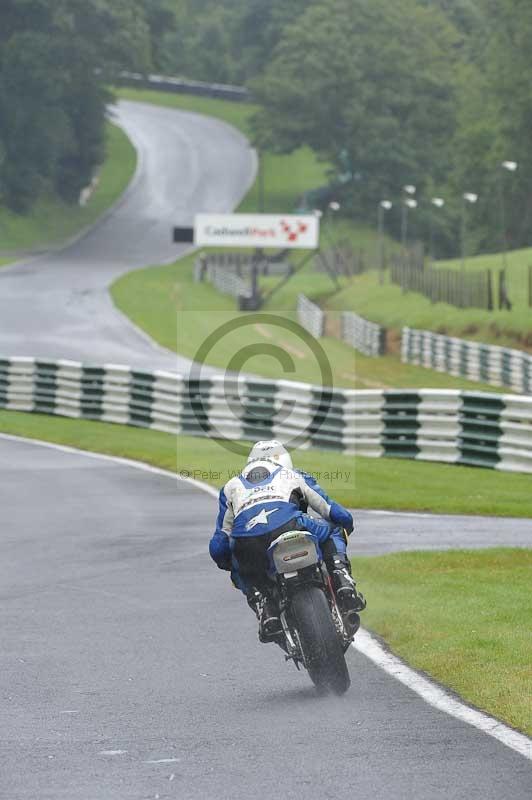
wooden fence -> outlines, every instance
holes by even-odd
[[[459,308],[479,308],[493,311],[494,301],[492,272],[488,269],[482,271],[468,272],[451,269],[429,267],[424,269],[410,263],[406,263],[398,259],[394,259],[391,264],[390,277],[393,284],[401,286],[404,292],[411,291],[420,293],[434,303],[439,302],[444,302]]]

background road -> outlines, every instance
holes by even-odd
[[[362,555],[379,555],[394,551],[417,550],[441,550],[457,548],[516,547],[532,547],[532,519],[490,518],[483,517],[381,512],[377,511],[356,511],[356,536],[355,540],[356,552]]]
[[[0,438],[0,490],[2,510],[0,576],[3,637],[0,661],[3,712],[0,751],[2,797],[17,800],[138,800],[157,797],[196,800],[359,797],[374,800],[524,800],[530,798],[531,763],[483,733],[436,710],[352,649],[348,656],[353,685],[344,700],[317,697],[306,675],[283,663],[281,651],[256,641],[256,623],[240,594],[229,588],[227,575],[215,569],[206,552],[217,501],[189,485],[123,465]],[[403,516],[359,514],[359,541],[362,552],[391,550],[406,544],[411,533],[403,527]],[[517,531],[520,543],[531,542],[530,522],[482,521],[497,543],[504,527]],[[446,519],[409,517],[408,527],[422,526],[426,543],[441,541]],[[375,525],[377,530],[373,551],[370,543]]]
[[[0,354],[7,356],[34,356],[53,359],[64,358],[95,363],[119,363],[140,368],[186,371],[189,365],[187,360],[155,346],[135,329],[113,306],[107,290],[115,278],[137,267],[173,260],[186,249],[170,243],[173,225],[190,225],[197,211],[226,212],[237,206],[251,184],[255,174],[255,156],[244,136],[223,122],[200,115],[131,102],[120,102],[116,112],[117,119],[137,148],[139,159],[137,176],[120,206],[81,240],[59,253],[51,253],[23,265],[0,270]]]

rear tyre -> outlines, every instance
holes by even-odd
[[[330,690],[338,695],[345,693],[350,685],[350,679],[341,642],[335,627],[327,600],[323,591],[315,586],[300,588],[292,599],[292,610],[306,666],[312,681],[320,691]]]

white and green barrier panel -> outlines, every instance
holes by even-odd
[[[383,355],[386,351],[386,329],[379,325],[369,321],[352,312],[341,312],[340,317],[340,339],[363,354],[373,357]],[[316,338],[320,338],[326,334],[327,316],[337,312],[327,312],[323,310],[316,304],[309,300],[303,293],[298,296],[297,313],[299,323],[312,335]]]
[[[503,386],[523,394],[532,395],[532,355],[522,351],[445,336],[428,331],[412,329],[405,326],[402,331],[402,340],[401,353],[403,362],[434,369],[438,371],[497,386]]]
[[[342,312],[341,319],[341,334],[343,341],[347,343],[359,351],[368,356],[374,357],[383,355],[386,351],[386,329],[376,323],[371,322],[358,315],[353,312]]]
[[[196,259],[194,267],[194,276],[195,282],[201,282],[206,280],[212,284],[220,293],[229,295],[235,297],[250,297],[252,293],[250,280],[246,280],[235,270],[218,260],[200,257]]]
[[[357,390],[323,389],[306,384],[219,375],[196,379],[169,372],[143,372],[113,365],[95,367],[67,361],[44,361],[26,358],[0,358],[0,408],[95,420],[155,429],[175,434],[244,440],[279,438],[292,447],[329,449],[351,455],[386,456],[475,465],[509,471],[532,472],[532,397],[443,390]]]
[[[319,306],[311,301],[303,294],[299,294],[297,305],[297,315],[300,325],[315,338],[319,338],[325,335],[325,322],[326,318],[325,313]]]

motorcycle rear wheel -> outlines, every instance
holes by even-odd
[[[311,679],[317,688],[322,691],[331,691],[338,695],[344,694],[350,686],[350,678],[341,642],[334,624],[326,597],[323,591],[316,586],[306,586],[297,591],[292,600],[292,609],[306,666]]]

